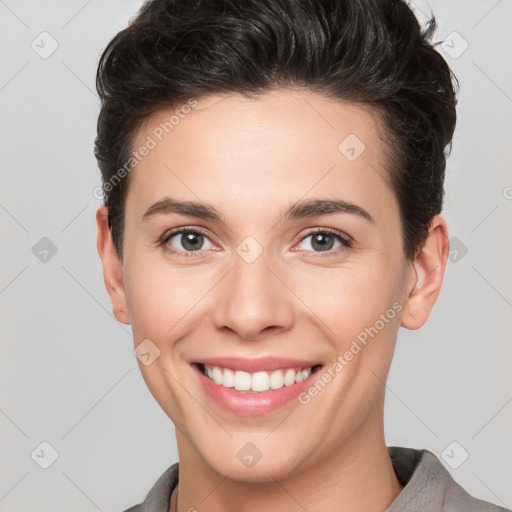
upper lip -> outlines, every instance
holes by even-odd
[[[234,370],[241,370],[250,373],[261,371],[271,371],[280,369],[312,367],[321,364],[317,361],[293,359],[294,358],[286,358],[266,357],[254,359],[227,357],[218,357],[216,358],[204,358],[200,360],[193,361],[194,363],[227,368]]]

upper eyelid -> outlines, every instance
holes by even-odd
[[[166,242],[171,238],[179,234],[182,234],[186,232],[194,232],[202,235],[209,239],[213,243],[210,236],[199,228],[185,227],[187,226],[184,227],[176,228],[167,232],[164,235],[161,240],[165,243]]]

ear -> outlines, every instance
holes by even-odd
[[[125,324],[130,324],[128,309],[122,271],[122,263],[113,243],[110,228],[108,225],[108,209],[103,205],[98,208],[96,213],[97,235],[97,249],[102,262],[104,279],[106,288],[111,300],[113,309],[113,314],[118,321]]]
[[[416,256],[411,264],[413,266],[409,283],[410,296],[406,299],[401,325],[410,330],[418,329],[426,323],[440,292],[449,253],[449,240],[446,222],[440,215],[436,215],[431,222],[428,235],[423,246]]]

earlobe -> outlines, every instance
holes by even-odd
[[[116,250],[112,240],[111,231],[108,225],[108,209],[103,205],[98,208],[96,213],[97,235],[97,249],[102,263],[105,286],[112,302],[113,314],[118,321],[125,324],[130,324],[126,295],[122,271],[122,263]]]
[[[412,330],[417,329],[424,325],[429,317],[440,292],[449,253],[449,240],[446,222],[440,215],[436,215],[431,222],[428,235],[423,246],[411,263],[415,277],[412,288],[406,300],[401,325],[406,328]]]

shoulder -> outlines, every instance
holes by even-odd
[[[168,468],[158,479],[148,493],[145,499],[142,503],[133,506],[122,512],[168,512],[171,494],[178,482],[179,470],[179,464],[175,463]]]
[[[397,477],[404,487],[401,493],[385,512],[406,512],[420,510],[431,512],[460,512],[464,511],[481,512],[511,512],[503,507],[473,497],[458,484],[436,456],[431,452],[425,449],[421,450],[401,447],[387,447]]]

